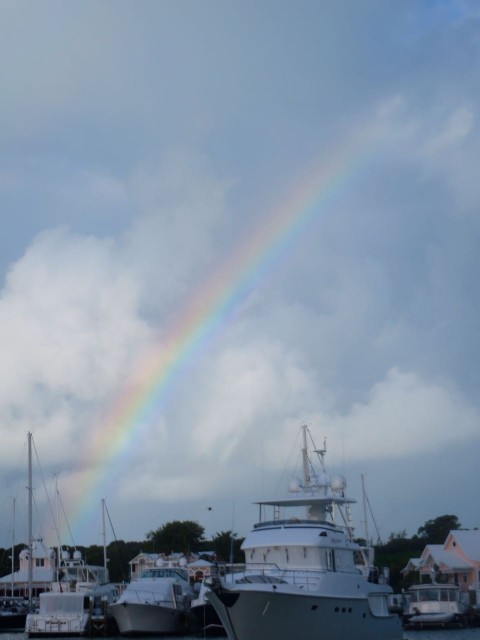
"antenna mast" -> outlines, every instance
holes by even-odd
[[[303,439],[303,445],[302,452],[303,464],[304,486],[308,486],[310,483],[309,464],[308,457],[307,440],[306,433],[307,429],[307,425],[302,425]]]

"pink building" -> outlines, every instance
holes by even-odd
[[[41,538],[37,537],[32,542],[32,594],[36,597],[40,593],[51,588],[52,583],[55,579],[56,565],[56,555],[54,550],[46,547]],[[7,575],[0,578],[0,594],[3,596],[11,595],[18,596],[27,596],[29,583],[28,578],[29,556],[30,553],[28,549],[23,549],[19,555],[19,569],[12,574]]]
[[[427,545],[420,558],[412,558],[401,572],[405,575],[413,571],[419,573],[421,583],[436,582],[458,584],[462,592],[474,592],[480,596],[480,530],[454,530],[449,533],[444,544]],[[476,602],[480,600],[477,596]]]

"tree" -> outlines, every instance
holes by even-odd
[[[231,531],[223,531],[212,537],[213,546],[218,560],[221,560],[225,562],[230,562],[231,558],[235,562],[243,562],[243,554],[241,550],[241,545],[244,539],[245,538],[237,538],[237,534]]]
[[[167,523],[155,530],[147,533],[147,540],[152,540],[156,552],[169,554],[173,551],[180,551],[186,554],[197,549],[203,543],[205,529],[197,521],[172,521]]]
[[[428,521],[418,529],[418,536],[427,544],[442,544],[446,539],[451,530],[457,530],[461,528],[461,524],[456,515],[444,515]]]

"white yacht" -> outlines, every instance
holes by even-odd
[[[196,595],[190,583],[187,567],[171,562],[164,562],[160,565],[143,571],[138,579],[130,583],[117,601],[110,606],[110,611],[116,621],[120,634],[125,636],[142,635],[185,635],[199,630],[199,624],[194,617],[190,615],[190,605]]]
[[[83,560],[79,551],[75,551],[71,560],[68,552],[63,551],[62,559],[57,571],[56,581],[52,583],[51,590],[40,594],[38,611],[29,613],[26,618],[25,629],[28,637],[38,637],[95,635],[95,631],[105,631],[109,628],[108,611],[108,605],[116,599],[117,593],[116,587],[108,581],[108,570],[101,566],[86,564]]]
[[[375,574],[370,566],[371,554],[354,542],[349,507],[354,501],[345,496],[346,482],[342,475],[328,477],[324,464],[325,449],[315,451],[320,467],[318,476],[314,471],[307,447],[307,428],[303,426],[303,480],[294,479],[290,484],[290,497],[258,502],[261,517],[241,546],[245,554],[246,569],[244,577],[232,585],[222,580],[215,581],[206,596],[216,609],[230,640],[294,640],[299,637],[306,640],[399,640],[403,637],[401,619],[388,611],[388,597],[393,590],[386,584],[371,581]],[[265,519],[267,509],[274,511],[269,519]]]

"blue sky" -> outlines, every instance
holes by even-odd
[[[206,0],[29,2],[4,0],[0,7],[0,217],[0,351],[0,437],[5,509],[9,509],[10,485],[28,429],[33,431],[48,485],[57,473],[67,512],[85,478],[83,450],[145,353],[151,351],[212,272],[222,269],[235,247],[293,192],[313,166],[329,163],[342,145],[365,140],[369,158],[343,182],[339,196],[319,210],[309,228],[281,257],[191,369],[127,455],[128,464],[103,487],[118,537],[131,541],[172,519],[198,519],[208,535],[233,528],[244,535],[257,515],[250,503],[277,489],[300,425],[307,422],[318,443],[327,438],[329,465],[347,476],[352,492],[360,499],[360,474],[366,474],[368,493],[382,537],[406,529],[411,536],[427,520],[446,513],[457,515],[465,527],[480,526],[475,478],[479,444],[479,209],[478,150],[480,8],[475,1],[252,1]],[[77,528],[77,544],[98,542],[96,529]],[[52,526],[38,522],[47,539]]]

